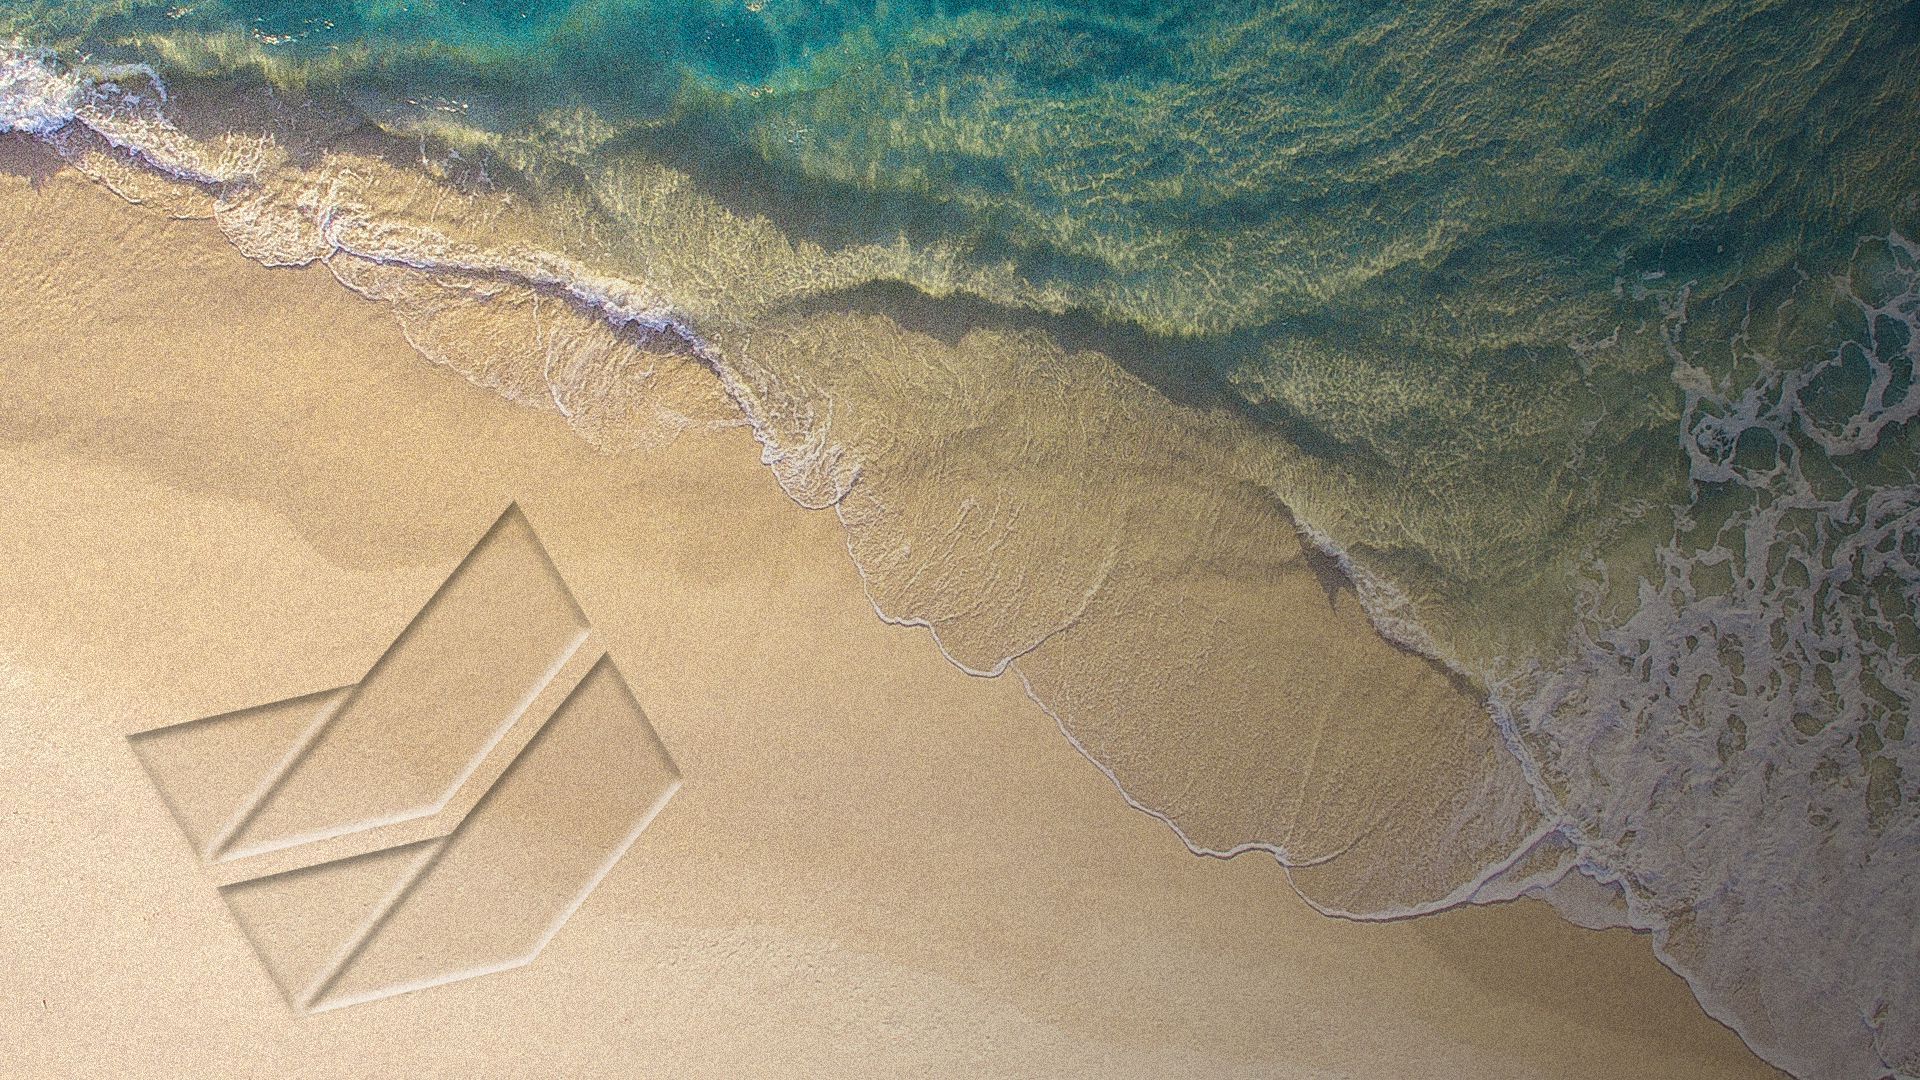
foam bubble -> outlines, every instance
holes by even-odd
[[[33,50],[15,43],[12,47],[0,46],[0,131],[16,131],[34,135],[48,135],[73,122],[81,103],[84,85],[83,81],[57,67],[51,54],[43,50]]]
[[[1689,978],[1704,1004],[1770,1059],[1803,1077],[1834,1078],[1920,1073],[1920,995],[1913,932],[1920,920],[1920,747],[1906,729],[1920,699],[1920,468],[1910,436],[1920,397],[1907,390],[1920,343],[1920,260],[1911,241],[1896,233],[1862,246],[1849,276],[1834,282],[1846,337],[1809,362],[1773,353],[1753,337],[1738,340],[1740,376],[1699,367],[1674,337],[1675,378],[1686,394],[1682,430],[1695,490],[1622,619],[1602,609],[1609,567],[1597,564],[1570,663],[1510,677],[1499,689],[1524,748],[1565,817],[1561,824],[1595,874],[1619,887],[1626,922],[1655,929],[1664,955]],[[1684,298],[1673,311],[1673,326],[1684,324]]]
[[[1366,487],[1315,481],[1323,463],[1218,415],[1173,405],[1098,353],[1065,351],[1045,333],[992,329],[943,340],[878,316],[804,310],[796,301],[881,280],[928,282],[930,291],[991,290],[994,269],[903,244],[813,247],[707,199],[686,177],[653,165],[597,170],[588,192],[609,224],[438,181],[372,156],[327,151],[298,163],[267,135],[192,138],[169,120],[151,72],[66,73],[45,55],[16,50],[0,57],[0,117],[122,191],[136,167],[172,176],[246,254],[270,265],[327,264],[347,286],[392,305],[420,351],[512,399],[558,412],[602,446],[640,446],[738,410],[783,486],[801,504],[836,509],[881,615],[933,630],[950,658],[970,671],[1016,671],[1082,751],[1199,852],[1270,851],[1321,909],[1360,916],[1413,914],[1464,901],[1540,895],[1583,924],[1648,927],[1711,1008],[1772,1059],[1811,1077],[1856,1075],[1884,1064],[1915,1072],[1914,927],[1920,918],[1904,885],[1918,876],[1914,744],[1896,724],[1915,704],[1916,498],[1906,432],[1916,413],[1914,246],[1896,233],[1863,256],[1842,292],[1863,331],[1811,365],[1755,354],[1737,379],[1671,351],[1695,493],[1622,616],[1603,604],[1608,567],[1585,594],[1570,661],[1494,671],[1498,731],[1441,668],[1363,633],[1366,629],[1461,671],[1474,665],[1408,581],[1335,543],[1318,511],[1364,512]],[[1341,563],[1365,612],[1342,603],[1307,567],[1302,540]],[[1371,684],[1358,692],[1325,672],[1334,655]],[[1313,523],[1292,520],[1275,494],[1300,492]],[[1525,529],[1549,533],[1558,519],[1543,510]],[[1412,512],[1382,515],[1385,530],[1406,529]],[[1617,331],[1582,359],[1621,345]]]

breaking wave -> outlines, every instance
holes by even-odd
[[[1907,730],[1920,696],[1920,459],[1912,439],[1920,398],[1912,389],[1920,335],[1920,247],[1899,233],[1863,241],[1844,275],[1807,284],[1733,340],[1730,372],[1716,375],[1686,348],[1686,292],[1670,297],[1666,335],[1685,403],[1680,429],[1694,497],[1673,512],[1671,537],[1654,550],[1651,569],[1612,582],[1606,562],[1596,560],[1565,665],[1512,674],[1496,689],[1587,876],[1617,886],[1626,924],[1655,929],[1662,949],[1707,1005],[1771,1060],[1800,1076],[1837,1078],[1920,1072],[1920,986],[1913,977],[1920,920],[1920,805],[1913,796],[1920,755]],[[1837,302],[1850,336],[1804,360],[1782,355],[1758,324],[1793,319],[1793,308]]]
[[[1611,280],[1628,319],[1573,341],[1581,363],[1538,389],[1572,403],[1537,415],[1485,398],[1496,417],[1554,420],[1517,443],[1554,462],[1550,501],[1502,505],[1474,480],[1422,504],[1392,472],[1446,478],[1513,447],[1455,437],[1382,448],[1390,427],[1491,389],[1393,381],[1371,361],[1331,373],[1282,335],[1257,339],[1230,378],[1240,405],[1178,400],[1117,343],[1051,318],[1074,307],[1052,286],[967,318],[916,307],[926,298],[1009,295],[1010,277],[941,246],[899,241],[823,247],[710,195],[689,173],[642,161],[580,163],[579,147],[605,145],[591,114],[547,120],[540,147],[396,122],[376,148],[256,112],[200,124],[142,63],[70,68],[44,50],[0,50],[0,130],[27,133],[131,201],[216,222],[241,252],[267,265],[325,264],[346,287],[390,305],[421,353],[522,404],[553,410],[606,449],[645,448],[692,426],[749,423],[782,487],[802,505],[835,509],[881,617],[928,628],[951,661],[973,673],[1015,672],[1084,754],[1198,852],[1270,851],[1310,903],[1343,916],[1385,919],[1526,894],[1545,897],[1582,925],[1645,928],[1710,1010],[1772,1062],[1808,1078],[1919,1076],[1920,766],[1907,726],[1920,690],[1920,457],[1912,443],[1920,320],[1920,249],[1899,231],[1863,241],[1832,275],[1742,291],[1619,263]],[[1521,544],[1578,517],[1579,559]],[[566,175],[566,183],[494,183],[486,162]],[[1636,489],[1621,478],[1671,458],[1679,468]],[[1361,467],[1328,437],[1379,449],[1381,462]],[[874,287],[903,281],[916,295],[868,301]]]

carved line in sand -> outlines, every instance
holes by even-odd
[[[363,678],[353,685],[131,735],[134,750],[268,969],[297,1012],[326,1010],[519,966],[535,957],[679,788],[678,770],[517,507],[510,506]]]

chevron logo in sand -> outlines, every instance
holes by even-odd
[[[511,505],[361,680],[351,685],[135,734],[130,743],[272,976],[297,1012],[322,1011],[517,967],[535,957],[673,795],[681,782],[674,763],[520,511]]]

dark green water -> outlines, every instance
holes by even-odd
[[[1859,236],[1903,224],[1920,177],[1911,131],[1920,93],[1920,7],[1890,4],[1437,3],[1408,9],[1343,3],[1113,4],[576,3],[6,4],[0,27],[70,53],[159,62],[166,72],[258,74],[403,128],[426,117],[495,132],[532,132],[552,110],[586,109],[611,131],[577,169],[636,154],[684,168],[727,202],[767,213],[789,234],[834,248],[905,240],[993,273],[969,286],[991,302],[1135,326],[1164,351],[1197,358],[1157,373],[1166,383],[1226,384],[1247,409],[1326,458],[1328,472],[1366,495],[1364,512],[1329,505],[1319,516],[1350,545],[1447,590],[1493,589],[1532,577],[1587,542],[1607,509],[1643,494],[1673,498],[1681,466],[1669,431],[1678,409],[1663,348],[1636,330],[1654,310],[1634,289],[1648,273],[1691,283],[1696,317],[1728,324],[1799,271],[1831,272]],[[1611,339],[1617,347],[1582,356],[1571,345]]]

